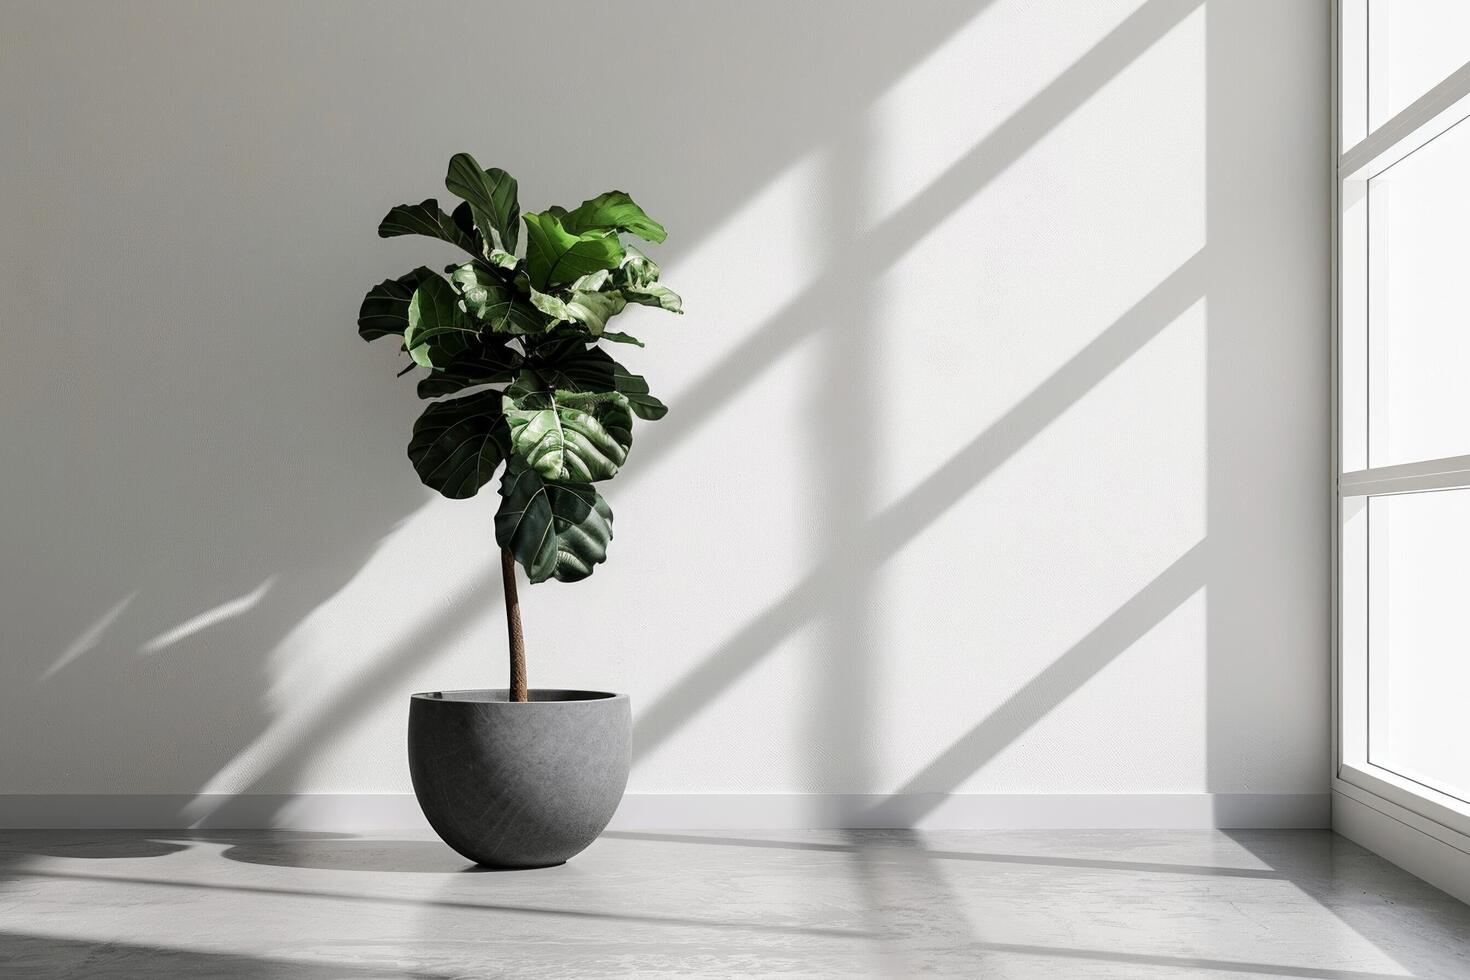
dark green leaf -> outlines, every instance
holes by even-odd
[[[622,343],[635,345],[641,348],[645,347],[645,343],[628,333],[611,331],[604,331],[600,339],[607,341],[618,343]]]
[[[407,328],[404,335],[404,343],[414,361],[424,367],[443,367],[469,348],[479,332],[467,315],[459,309],[457,295],[449,283],[436,275],[418,285],[409,303]]]
[[[490,261],[508,273],[514,290],[528,299],[531,304],[554,323],[564,321],[570,323],[573,319],[562,297],[550,292],[543,292],[532,283],[530,275],[524,263],[505,253],[492,253]],[[601,270],[604,274],[608,274],[608,270]]]
[[[505,283],[498,274],[479,262],[471,262],[458,267],[450,277],[462,296],[466,310],[489,325],[495,333],[522,334],[544,332],[552,322]]]
[[[616,392],[526,391],[517,384],[507,391],[504,408],[514,452],[528,466],[549,480],[585,483],[612,478],[625,460],[632,441],[630,406],[626,399]]]
[[[630,233],[649,241],[660,243],[666,239],[666,232],[662,225],[652,219],[623,191],[611,191],[584,202],[578,207],[566,214],[563,223],[567,231],[574,234],[596,229],[606,229]]]
[[[517,196],[517,183],[513,177],[498,168],[482,169],[473,156],[467,153],[458,153],[451,159],[446,176],[446,188],[461,198],[468,204],[476,226],[492,247],[514,253],[518,241],[520,212]]]
[[[593,486],[545,481],[532,469],[508,468],[500,486],[502,501],[495,520],[497,542],[512,553],[525,570],[531,583],[539,583],[551,578],[566,582],[585,579],[604,558],[613,535],[611,510]]]
[[[475,227],[473,213],[468,202],[462,201],[453,211],[451,217],[455,225],[467,235],[483,246],[483,238]]]
[[[407,328],[409,303],[416,288],[423,282],[438,276],[426,267],[420,267],[397,279],[386,280],[369,290],[361,305],[358,320],[359,336],[368,341],[390,335],[401,336]]]
[[[571,323],[559,323],[545,334],[520,338],[528,357],[528,367],[538,371],[556,363],[565,356],[586,349],[590,339],[580,327]],[[554,386],[537,381],[531,388],[548,389]]]
[[[437,200],[430,198],[417,205],[400,205],[392,209],[382,220],[378,228],[378,237],[387,238],[408,235],[421,235],[439,239],[464,249],[473,255],[481,255],[481,244],[471,228],[468,232],[439,208]]]
[[[511,381],[521,369],[523,359],[520,354],[508,346],[504,337],[482,337],[479,342],[453,359],[441,369],[436,369],[418,383],[417,392],[420,398],[433,398],[481,385]]]
[[[544,212],[524,214],[528,236],[526,264],[532,286],[543,292],[558,284],[569,283],[584,275],[603,269],[612,269],[618,266],[624,255],[623,249],[613,232],[605,230],[591,230],[575,235],[568,232],[554,214]]]
[[[472,496],[486,483],[509,454],[509,435],[501,409],[501,393],[496,391],[485,391],[459,398],[437,402],[428,406],[415,424],[408,454],[423,483],[447,497],[459,499]]]
[[[667,407],[658,399],[650,394],[646,379],[629,371],[599,347],[588,349],[562,351],[554,360],[548,357],[548,364],[537,369],[539,375],[550,387],[575,392],[616,392],[624,396],[634,414],[646,420],[657,420],[667,414]]]

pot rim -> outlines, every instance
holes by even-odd
[[[466,704],[551,705],[557,704],[628,700],[628,694],[583,689],[529,688],[530,701],[516,702],[509,699],[509,690],[504,688],[485,689],[465,689],[419,692],[411,695],[411,701]]]

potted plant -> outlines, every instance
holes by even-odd
[[[447,215],[433,199],[392,208],[378,227],[379,236],[424,235],[456,245],[469,255],[440,274],[424,267],[372,287],[362,303],[357,328],[365,341],[393,335],[411,360],[403,373],[422,368],[417,394],[431,400],[414,426],[407,454],[423,483],[449,498],[471,498],[501,470],[495,532],[500,551],[509,639],[509,688],[415,693],[410,702],[408,745],[413,787],[427,819],[444,841],[474,862],[506,868],[557,865],[583,849],[606,827],[622,796],[630,763],[630,711],[626,694],[528,688],[516,582],[517,562],[531,583],[583,580],[604,560],[612,534],[612,512],[596,486],[619,473],[632,443],[633,417],[655,421],[667,412],[643,380],[610,357],[603,343],[642,345],[636,338],[606,326],[631,303],[682,313],[680,298],[660,283],[658,266],[620,235],[662,243],[666,231],[621,190],[599,195],[570,210],[559,207],[521,215],[516,179],[461,152],[450,160],[445,187],[464,202]]]

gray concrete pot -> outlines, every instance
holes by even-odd
[[[416,796],[432,828],[448,845],[468,859],[490,867],[527,868],[561,864],[588,846],[606,827],[621,800],[630,768],[631,724],[628,696],[577,690],[531,690],[529,702],[511,702],[505,689],[424,692],[411,697],[408,738],[410,771]]]

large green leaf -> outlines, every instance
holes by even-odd
[[[378,226],[378,237],[387,238],[408,235],[421,235],[439,239],[462,248],[474,256],[482,253],[481,243],[473,232],[462,227],[449,215],[445,214],[439,207],[436,199],[428,199],[417,205],[400,205],[391,209]]]
[[[526,390],[518,383],[506,391],[504,411],[510,429],[512,449],[525,464],[549,480],[586,483],[613,478],[625,460],[632,441],[630,405],[618,392],[585,392]]]
[[[562,322],[571,322],[573,318],[564,300],[555,294],[543,292],[527,284],[529,300],[533,306],[547,316],[553,323]]]
[[[628,302],[660,308],[682,314],[682,301],[678,295],[658,282],[660,271],[656,263],[635,248],[628,246],[624,260],[613,275],[613,283]]]
[[[420,267],[397,279],[385,280],[368,291],[360,308],[358,320],[358,332],[364,340],[371,341],[387,335],[401,336],[407,328],[409,303],[417,287],[429,279],[438,278],[434,272],[424,267]]]
[[[507,338],[481,335],[480,341],[419,381],[417,391],[420,398],[433,398],[481,385],[512,381],[520,371],[523,360],[522,356],[507,344]]]
[[[510,552],[524,568],[532,584],[552,578],[567,582],[585,579],[604,558],[612,536],[612,511],[592,485],[548,482],[533,470],[511,467],[502,478],[500,492],[502,501],[495,518],[496,541]]]
[[[531,285],[544,292],[552,286],[572,282],[580,277],[599,270],[617,268],[624,255],[623,247],[612,230],[590,230],[574,235],[565,229],[556,215],[550,212],[524,214],[528,234],[526,262]]]
[[[553,326],[561,322],[572,323],[575,319],[567,306],[564,289],[553,292],[543,292],[533,284],[529,273],[522,263],[508,266],[501,259],[500,266],[509,272],[515,290],[526,296],[530,304],[546,316]],[[603,269],[592,274],[579,277],[574,283],[590,281],[594,275],[609,276],[611,270]],[[496,258],[492,254],[492,262]]]
[[[632,412],[642,419],[655,420],[662,418],[667,412],[667,407],[657,398],[651,395],[646,381],[642,376],[632,373],[600,348],[595,347],[588,349],[559,349],[548,364],[537,368],[538,375],[551,387],[579,393],[598,392],[617,392],[625,398]]]
[[[660,277],[660,268],[655,261],[634,246],[626,246],[624,258],[614,276],[621,287],[639,287],[649,285],[658,281]]]
[[[505,283],[499,275],[481,263],[471,262],[460,266],[452,273],[451,280],[462,296],[466,310],[489,325],[493,332],[513,334],[542,333],[551,326],[552,321]]]
[[[563,223],[567,231],[574,234],[596,229],[607,229],[630,233],[649,241],[660,243],[666,239],[666,232],[662,225],[652,219],[623,191],[610,191],[584,202],[564,216]]]
[[[542,292],[528,281],[517,280],[518,287],[528,292],[530,303],[552,320],[580,323],[594,339],[605,334],[608,321],[623,311],[629,301],[681,312],[679,296],[657,282],[658,268],[652,261],[630,246],[625,246],[626,254],[617,271],[602,268],[582,275],[555,293]],[[608,338],[616,342],[642,344],[637,339],[626,334],[616,333]]]
[[[447,497],[459,499],[473,496],[492,476],[509,454],[509,434],[501,409],[502,393],[491,390],[434,403],[428,406],[415,424],[408,454],[423,483]]]
[[[544,334],[520,338],[528,356],[528,367],[532,368],[553,363],[572,352],[585,349],[590,340],[582,329],[571,323],[558,323]],[[517,383],[519,387],[547,390],[552,386],[531,379]]]
[[[643,287],[623,287],[620,291],[622,296],[629,302],[660,308],[671,312],[682,313],[682,301],[678,294],[662,284],[654,283]]]
[[[404,335],[404,343],[414,361],[424,367],[442,367],[470,348],[478,333],[474,324],[458,305],[458,298],[452,286],[438,275],[418,285],[408,305],[408,326]]]
[[[480,249],[476,254],[484,254],[484,240],[474,223],[473,213],[468,202],[462,201],[453,211],[451,217],[456,226],[461,229],[464,233],[480,245]]]
[[[482,169],[473,156],[467,153],[458,153],[451,159],[446,176],[446,188],[464,200],[469,206],[476,226],[493,248],[514,252],[518,241],[520,208],[518,204],[516,180],[504,171],[497,168]]]
[[[565,304],[567,311],[572,318],[585,326],[594,338],[602,334],[608,320],[622,311],[626,305],[626,299],[618,292],[598,292],[574,291]]]

